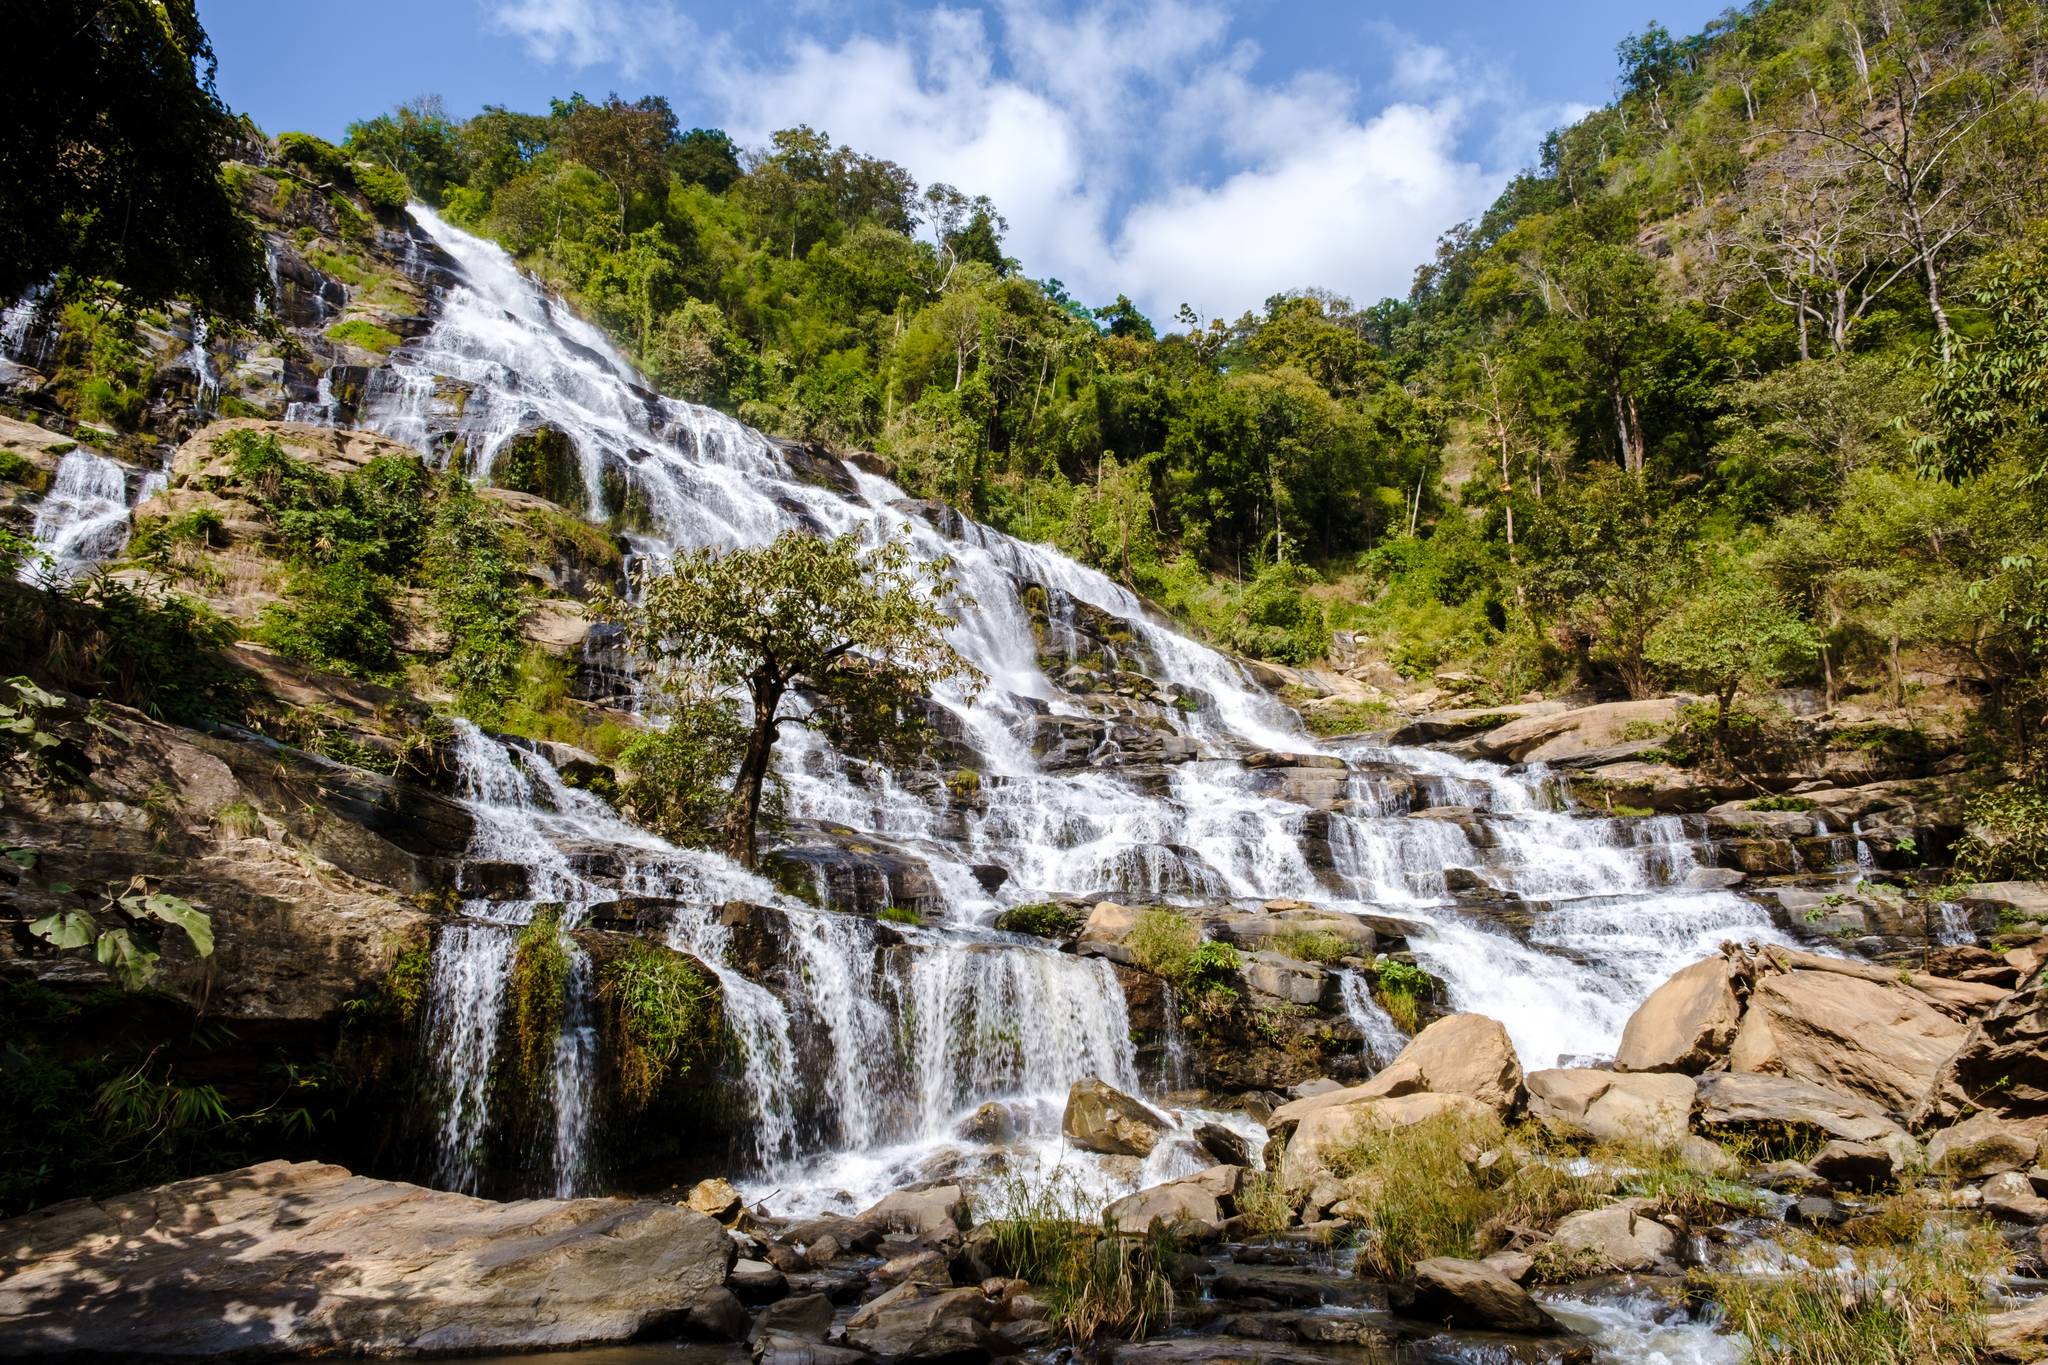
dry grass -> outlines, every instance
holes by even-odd
[[[1474,1259],[1498,1249],[1516,1225],[1548,1226],[1564,1216],[1602,1201],[1611,1184],[1573,1175],[1529,1149],[1492,1116],[1440,1115],[1402,1128],[1365,1130],[1351,1143],[1329,1154],[1330,1167],[1344,1182],[1352,1212],[1372,1234],[1358,1253],[1361,1269],[1382,1277],[1403,1278],[1415,1262],[1439,1255]]]
[[[1982,1217],[1940,1209],[1918,1191],[1893,1197],[1876,1213],[1845,1226],[1841,1243],[1790,1230],[1777,1239],[1788,1266],[1779,1274],[1710,1274],[1699,1277],[1703,1287],[1722,1307],[1731,1325],[1748,1339],[1748,1359],[1759,1365],[1918,1365],[1922,1362],[1975,1362],[1981,1356],[1986,1281],[2009,1270],[2012,1252]]]
[[[1141,1338],[1158,1322],[1169,1322],[1176,1302],[1166,1263],[1178,1248],[1170,1235],[1159,1229],[1137,1236],[1120,1234],[1106,1217],[1092,1213],[1092,1202],[1063,1172],[1035,1185],[1019,1178],[1006,1182],[980,1220],[994,1230],[993,1254],[1000,1270],[1029,1282],[1050,1310],[1051,1318],[1077,1347],[1107,1335]]]

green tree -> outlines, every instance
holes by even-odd
[[[238,210],[220,169],[241,131],[214,93],[214,56],[192,0],[19,0],[6,13],[11,47],[24,56],[0,87],[0,185],[0,294],[10,299],[56,272],[115,280],[137,304],[186,298],[217,317],[246,321],[267,284],[260,242],[250,223]]]
[[[789,722],[830,728],[853,747],[882,745],[896,732],[919,727],[921,696],[934,685],[952,679],[977,688],[980,674],[946,640],[948,601],[967,606],[945,562],[919,562],[905,537],[872,544],[858,532],[825,539],[788,531],[766,546],[724,551],[705,548],[679,556],[667,571],[642,581],[641,601],[627,615],[628,634],[669,693],[738,692],[745,698],[747,731],[725,817],[725,848],[735,860],[751,869],[758,859],[757,828],[778,731]],[[809,704],[802,712],[785,709],[793,691]]]
[[[1748,565],[1730,565],[1714,575],[1651,632],[1644,652],[1648,660],[1683,681],[1705,688],[1716,700],[1715,733],[1725,733],[1730,709],[1740,688],[1773,686],[1793,676],[1811,662],[1818,650],[1817,635],[1769,582]]]

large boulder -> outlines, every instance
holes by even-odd
[[[1499,1022],[1477,1014],[1457,1014],[1438,1019],[1419,1032],[1386,1067],[1362,1085],[1325,1091],[1279,1106],[1267,1120],[1268,1131],[1282,1135],[1315,1110],[1377,1099],[1423,1093],[1464,1096],[1504,1117],[1513,1111],[1524,1093],[1521,1068],[1510,1039]]]
[[[1221,1164],[1190,1176],[1144,1189],[1108,1204],[1103,1214],[1123,1233],[1144,1234],[1156,1223],[1199,1241],[1216,1235],[1232,1212],[1244,1173],[1241,1167]]]
[[[1526,1076],[1529,1115],[1557,1134],[1582,1133],[1603,1141],[1641,1142],[1660,1147],[1677,1147],[1687,1136],[1697,1086],[1691,1077],[1680,1073],[1624,1073],[1595,1068],[1542,1069]]]
[[[1413,1269],[1412,1297],[1403,1310],[1411,1317],[1465,1328],[1535,1334],[1560,1332],[1561,1326],[1526,1291],[1498,1270],[1484,1263],[1447,1257],[1422,1260]]]
[[[1846,1142],[1875,1144],[1891,1154],[1897,1167],[1912,1166],[1919,1158],[1918,1144],[1873,1101],[1797,1079],[1748,1072],[1716,1072],[1698,1076],[1695,1125],[1711,1133],[1806,1130]]]
[[[863,1305],[846,1323],[846,1344],[887,1360],[906,1362],[984,1360],[993,1354],[1008,1354],[1007,1345],[990,1330],[993,1308],[978,1288],[942,1289],[912,1282],[901,1284]]]
[[[1632,1273],[1655,1270],[1674,1261],[1681,1243],[1678,1232],[1647,1215],[1635,1201],[1624,1201],[1607,1207],[1573,1214],[1559,1224],[1547,1251],[1564,1273],[1579,1275],[1606,1272]]]
[[[1136,957],[1124,942],[1135,927],[1140,911],[1114,902],[1104,901],[1094,907],[1079,934],[1076,950],[1085,955],[1100,956],[1125,965],[1133,965]]]
[[[1952,1121],[1981,1107],[2039,1137],[2048,1137],[2048,984],[2037,983],[2003,999],[1974,1023],[1961,1043],[1937,1071],[1928,1096],[1914,1117],[1916,1125]]]
[[[1062,1120],[1062,1132],[1069,1141],[1084,1150],[1112,1155],[1148,1156],[1164,1134],[1172,1128],[1171,1122],[1143,1103],[1090,1076],[1072,1085]]]
[[[1617,1071],[1678,1071],[1698,1073],[1724,1053],[1736,1037],[1742,1006],[1735,989],[1738,979],[1737,969],[1726,955],[1717,955],[1689,965],[1664,982],[1639,1006],[1627,1023],[1614,1060]]]
[[[1500,762],[1563,762],[1581,759],[1641,738],[1635,731],[1651,728],[1668,729],[1675,724],[1680,701],[1677,697],[1597,704],[1554,713],[1523,716],[1475,739],[1471,747],[1481,757]]]
[[[1968,1025],[1895,980],[1885,984],[1825,969],[1759,973],[1728,1057],[1731,1070],[1786,1075],[1869,1098],[1891,1111],[1902,1113],[1912,1110],[1929,1091],[1938,1072],[1968,1034]]]
[[[1256,992],[1302,1006],[1315,1006],[1328,994],[1331,982],[1330,974],[1320,967],[1285,956],[1279,952],[1258,951],[1246,956],[1241,965],[1241,973],[1246,984]]]
[[[624,1341],[683,1322],[693,1307],[721,1293],[735,1250],[723,1227],[704,1215],[672,1205],[607,1199],[492,1201],[356,1176],[337,1166],[277,1161],[104,1200],[75,1200],[0,1224],[0,1263],[13,1268],[0,1282],[0,1355],[77,1354],[112,1358],[175,1357],[218,1359],[337,1353],[382,1355],[525,1351]]]
[[[1401,1128],[1448,1113],[1483,1119],[1494,1117],[1493,1109],[1465,1095],[1416,1093],[1388,1097],[1340,1099],[1350,1091],[1315,1098],[1339,1101],[1316,1108],[1301,1116],[1287,1139],[1279,1170],[1282,1187],[1292,1193],[1305,1192],[1334,1176],[1329,1161],[1335,1152],[1356,1142],[1362,1134],[1376,1128]]]

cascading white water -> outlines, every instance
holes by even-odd
[[[1338,973],[1340,996],[1346,1015],[1362,1035],[1367,1062],[1376,1071],[1393,1060],[1409,1040],[1385,1009],[1373,996],[1364,978],[1355,971],[1345,970]]]
[[[61,456],[50,490],[37,506],[31,537],[35,549],[48,560],[25,563],[19,573],[26,582],[46,577],[58,583],[72,582],[84,574],[95,564],[115,556],[126,545],[129,533],[128,472],[124,466],[80,445]]]
[[[601,334],[519,272],[503,251],[416,207],[417,232],[456,267],[433,274],[419,251],[411,271],[435,284],[434,326],[370,376],[353,414],[360,423],[485,478],[507,439],[545,425],[565,434],[579,456],[582,509],[595,519],[626,509],[634,560],[657,564],[683,548],[760,544],[787,530],[908,535],[920,556],[947,558],[974,608],[960,612],[951,640],[990,680],[978,698],[938,692],[979,761],[979,800],[962,811],[806,731],[786,735],[777,755],[793,824],[845,826],[926,862],[943,903],[942,923],[889,950],[870,924],[805,908],[721,859],[668,846],[562,782],[548,763],[465,730],[458,739],[466,802],[480,818],[470,861],[524,867],[521,897],[470,900],[437,954],[429,1025],[451,1094],[446,1151],[473,1151],[487,1114],[491,1038],[475,1021],[494,1008],[513,933],[540,904],[558,904],[572,926],[607,891],[579,872],[567,849],[601,845],[623,856],[625,893],[670,902],[669,943],[697,955],[719,979],[755,1111],[752,1157],[765,1178],[788,1182],[821,1142],[882,1152],[931,1147],[983,1100],[1005,1100],[1030,1126],[1081,1075],[1139,1084],[1123,997],[1107,964],[1064,957],[979,928],[1001,907],[1063,893],[1182,903],[1291,897],[1400,915],[1419,959],[1444,981],[1453,1003],[1503,1019],[1529,1067],[1611,1050],[1629,1009],[1671,969],[1728,937],[1776,938],[1763,912],[1734,894],[1682,890],[1696,847],[1680,821],[1583,818],[1558,810],[1548,778],[1421,750],[1350,744],[1336,753],[1352,766],[1339,807],[1316,811],[1270,791],[1241,760],[1250,749],[1330,756],[1232,661],[1158,622],[1128,589],[1052,550],[976,525],[913,516],[895,484],[862,470],[831,486],[801,478],[774,443],[723,414],[654,394]],[[1186,749],[1155,782],[1126,779],[1110,743],[1084,768],[1045,769],[1031,747],[1035,720],[1103,715],[1041,668],[1026,589],[1042,594],[1047,647],[1074,653],[1088,612],[1117,622],[1116,664],[1142,670],[1172,699],[1160,721]],[[789,915],[790,980],[766,986],[739,971],[716,907],[739,899]],[[1519,934],[1451,892],[1447,869],[1466,869],[1526,910]],[[1449,818],[1411,815],[1410,786],[1427,787]],[[330,385],[299,419],[336,421]],[[1008,874],[994,893],[973,875],[984,864]],[[581,1169],[581,1156],[556,1151],[557,1172]],[[1328,838],[1327,858],[1309,855],[1310,836]],[[878,1074],[901,1058],[901,1083]],[[830,1094],[804,1094],[812,1074]]]

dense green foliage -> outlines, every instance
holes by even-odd
[[[349,153],[394,167],[455,220],[494,236],[603,321],[660,385],[778,431],[880,450],[908,487],[1064,549],[1146,591],[1222,644],[1282,661],[1309,661],[1329,648],[1331,627],[1356,631],[1412,676],[1451,666],[1480,674],[1496,698],[1574,682],[1636,694],[1696,685],[1728,707],[1738,692],[1791,682],[1906,705],[1911,675],[1944,675],[1982,697],[1983,734],[2019,767],[2038,765],[2045,706],[2041,357],[2048,345],[2048,266],[2028,230],[2044,199],[2039,7],[1783,0],[1730,13],[1691,38],[1654,28],[1623,43],[1621,97],[1546,141],[1540,166],[1516,178],[1486,214],[1449,232],[1407,298],[1362,307],[1317,291],[1275,297],[1245,317],[1157,328],[1124,298],[1091,309],[1004,256],[998,207],[794,128],[745,154],[715,131],[681,133],[661,100],[558,101],[544,116],[491,109],[458,124],[429,101],[353,127]]]
[[[597,983],[611,1023],[611,1062],[619,1077],[618,1098],[631,1109],[646,1108],[672,1079],[681,1077],[717,1056],[722,1035],[720,1000],[715,982],[692,959],[665,947],[636,940],[600,963]]]
[[[111,281],[141,305],[182,297],[221,317],[249,319],[266,280],[257,234],[236,209],[219,167],[241,131],[214,93],[212,51],[192,0],[19,0],[7,9],[12,50],[34,58],[17,62],[0,88],[0,184],[0,294],[11,300],[53,274]]]

